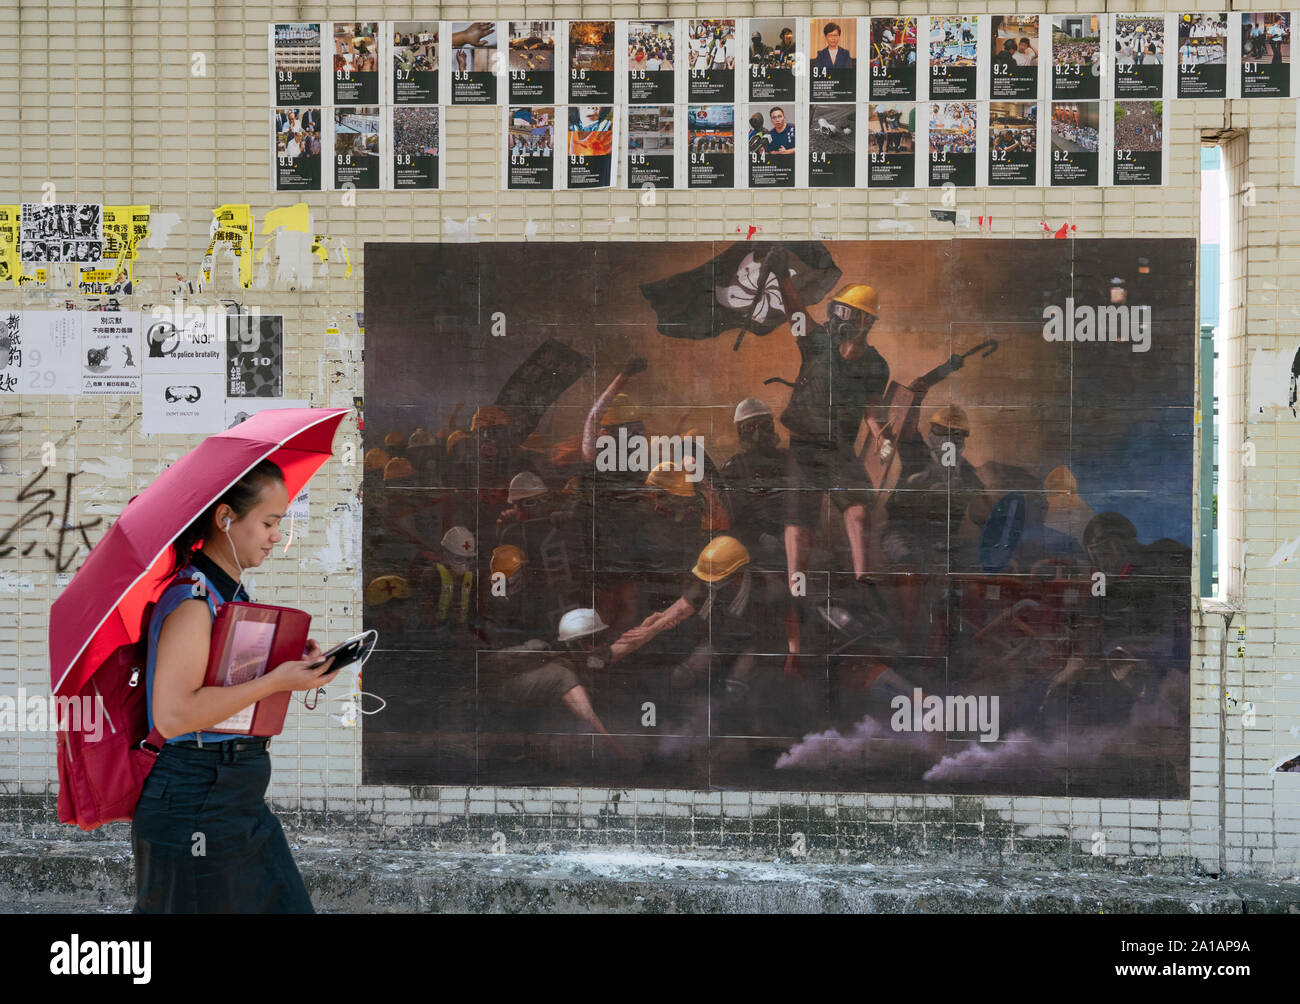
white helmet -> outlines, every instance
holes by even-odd
[[[441,545],[447,551],[466,558],[472,558],[477,557],[477,545],[476,538],[467,528],[460,526],[453,526],[442,538]]]
[[[545,484],[539,476],[531,472],[523,472],[513,477],[508,488],[508,503],[513,504],[521,500],[545,495],[547,491]]]
[[[736,407],[733,421],[737,424],[752,418],[772,415],[771,409],[762,401],[756,398],[751,397],[743,400]]]
[[[569,611],[562,616],[558,629],[558,641],[566,642],[598,633],[608,627],[601,619],[596,611],[591,608],[578,608]]]

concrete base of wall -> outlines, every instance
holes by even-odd
[[[689,859],[639,852],[500,855],[447,850],[395,851],[323,846],[313,839],[314,847],[294,846],[294,853],[318,912],[405,913],[1085,913],[1300,913],[1300,881],[1181,876],[945,867],[928,864],[877,866]],[[133,900],[133,865],[130,844],[116,841],[9,840],[0,843],[0,912],[127,912]]]

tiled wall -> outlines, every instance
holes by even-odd
[[[1241,519],[1220,498],[1222,525],[1245,543],[1245,566],[1220,693],[1221,614],[1195,615],[1192,661],[1191,800],[1178,801],[637,791],[367,787],[361,784],[360,734],[295,705],[276,750],[271,796],[290,824],[339,826],[340,840],[530,850],[538,845],[678,848],[705,855],[745,854],[924,861],[955,853],[998,862],[1012,856],[1087,867],[1125,867],[1150,857],[1171,868],[1246,871],[1300,874],[1300,776],[1270,776],[1268,766],[1300,748],[1300,562],[1267,564],[1280,545],[1300,534],[1300,421],[1283,408],[1253,414],[1225,400],[1226,436],[1256,444],[1256,465],[1241,468]],[[267,24],[276,20],[813,15],[811,4],[760,3],[464,6],[361,4],[0,0],[0,30],[11,41],[0,118],[0,204],[38,199],[51,181],[60,201],[143,203],[180,217],[164,246],[141,255],[136,305],[171,299],[176,271],[193,277],[206,246],[213,206],[248,201],[259,216],[297,199],[269,191]],[[346,243],[353,269],[331,261],[307,289],[206,287],[200,305],[228,295],[286,318],[286,397],[348,407],[362,388],[361,341],[352,315],[362,307],[365,241],[435,241],[463,234],[467,219],[483,240],[661,240],[727,238],[755,224],[772,237],[952,239],[954,226],[929,219],[939,191],[664,192],[655,206],[641,206],[638,192],[523,194],[500,192],[500,114],[483,108],[445,110],[446,190],[438,194],[359,193],[352,207],[337,193],[307,194],[316,232]],[[1201,131],[1244,130],[1249,140],[1241,175],[1255,186],[1255,205],[1242,208],[1244,342],[1232,356],[1225,395],[1246,393],[1251,354],[1300,345],[1300,194],[1292,184],[1296,101],[1169,101],[1170,184],[1158,189],[963,189],[956,207],[994,217],[994,237],[1041,238],[1041,223],[1074,222],[1081,237],[1189,236],[1197,231]],[[23,397],[4,400],[0,431],[0,533],[22,517],[19,490],[40,472],[42,443],[58,443],[56,472],[75,471],[75,512],[112,520],[128,499],[195,443],[186,437],[139,434],[139,398]],[[333,461],[312,482],[311,515],[290,548],[255,576],[255,593],[327,618],[332,638],[359,627],[358,469]],[[0,691],[48,687],[46,633],[56,577],[41,547],[0,560]],[[0,819],[25,831],[72,835],[52,822],[55,776],[54,741],[49,734],[0,734]],[[1066,4],[846,3],[835,14],[1165,9],[1153,3]],[[0,309],[62,305],[70,290],[0,290]],[[194,52],[205,53],[207,76],[190,75]],[[359,439],[347,419],[338,440]],[[23,530],[52,541],[53,528]]]

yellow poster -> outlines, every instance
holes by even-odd
[[[15,285],[19,285],[19,277],[24,275],[24,270],[20,260],[19,233],[21,207],[17,205],[0,206],[0,282],[11,282]]]
[[[101,261],[112,262],[115,272],[125,272],[128,279],[133,277],[133,263],[137,256],[138,243],[148,237],[149,229],[150,205],[103,206],[103,231],[104,245]]]
[[[211,275],[214,262],[215,247],[218,242],[225,242],[229,244],[238,262],[241,285],[246,288],[252,285],[254,217],[249,204],[227,204],[214,209],[210,243],[203,261],[202,282],[211,282]]]
[[[116,265],[105,268],[78,268],[78,277],[77,292],[85,295],[117,295],[124,292],[130,292],[129,288],[124,290],[124,285],[132,282],[130,263],[126,262],[120,269]]]

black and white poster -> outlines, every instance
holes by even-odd
[[[990,98],[994,100],[1035,99],[1038,91],[1039,45],[1039,17],[1034,14],[990,15]]]
[[[675,187],[675,108],[671,105],[633,106],[627,109],[627,187],[634,189]]]
[[[509,51],[509,100],[512,104],[523,103],[549,104],[555,102],[556,44],[555,33],[556,21],[509,21],[508,47]]]
[[[392,117],[391,131],[393,148],[392,161],[392,187],[399,190],[432,189],[440,188],[441,107],[398,106],[391,109]]]
[[[283,397],[284,351],[283,317],[278,315],[238,314],[226,318],[226,347],[227,397]]]
[[[856,187],[857,133],[857,106],[849,104],[812,104],[809,111],[808,141],[808,187]]]
[[[1103,65],[1101,47],[1101,14],[1086,15],[1060,15],[1052,17],[1052,69],[1051,88],[1053,100],[1097,100],[1100,96],[1101,73]]]
[[[275,137],[273,159],[276,191],[319,191],[322,186],[321,170],[322,158],[322,131],[321,108],[281,107],[272,112]]]
[[[335,107],[334,112],[334,133],[333,188],[340,189],[351,187],[360,190],[378,190],[381,184],[381,165],[380,108],[376,107]]]
[[[1181,13],[1177,18],[1178,42],[1178,72],[1177,97],[1225,98],[1227,78],[1227,15],[1223,13],[1197,13]]]
[[[1242,98],[1259,97],[1288,97],[1290,93],[1290,14],[1285,12],[1268,13],[1244,13],[1240,14],[1241,34],[1241,94]]]
[[[568,109],[568,145],[567,188],[580,189],[609,187],[613,183],[614,145],[614,106],[570,105]]]
[[[870,78],[870,95],[872,100],[894,99],[913,102],[917,95],[917,17],[872,17],[870,21],[870,35],[871,55],[869,66]]]
[[[539,107],[517,107],[508,109],[507,141],[506,188],[511,189],[551,191],[555,186],[554,149],[555,137],[555,108],[551,106]]]
[[[1113,184],[1118,185],[1161,185],[1163,178],[1163,158],[1164,130],[1162,101],[1118,101],[1113,103],[1113,143],[1114,157]]]
[[[377,22],[335,22],[333,28],[333,103],[338,104],[378,104],[380,100],[379,75],[379,26]]]
[[[978,135],[977,130],[977,106],[975,102],[931,103],[928,125],[929,133],[929,162],[928,183],[930,187],[940,187],[949,184],[959,187],[975,186],[976,179]]]
[[[795,184],[796,163],[800,152],[797,141],[796,127],[793,118],[796,109],[778,104],[770,106],[765,102],[749,105],[748,134],[748,184],[750,188],[792,188]]]
[[[301,104],[306,105],[319,105],[322,101],[321,73],[322,65],[321,23],[281,23],[270,26],[270,39],[275,105]]]
[[[913,187],[916,182],[916,159],[917,105],[913,103],[871,103],[868,107],[868,187]]]
[[[81,347],[83,356],[82,380],[80,390],[84,394],[140,394],[143,365],[141,347],[142,315],[137,311],[85,311],[79,313],[82,323]]]
[[[19,237],[20,261],[25,264],[63,263],[67,262],[98,263],[103,256],[103,214],[101,205],[76,203],[28,204],[21,206]]]
[[[778,101],[793,102],[796,98],[796,66],[798,59],[796,36],[796,17],[779,18],[751,18],[747,24],[750,35],[748,57],[749,99],[753,101]]]
[[[439,22],[435,20],[394,22],[392,26],[392,103],[396,105],[434,105],[439,103]]]
[[[690,105],[687,110],[688,126],[688,188],[725,189],[735,187],[735,109],[733,105],[709,105]]]
[[[676,73],[678,58],[676,23],[671,20],[648,20],[627,22],[627,96],[630,104],[669,104],[676,100]]]
[[[1115,14],[1113,24],[1113,47],[1115,64],[1114,81],[1114,97],[1118,99],[1137,98],[1162,98],[1166,53],[1166,20],[1163,14]]]
[[[989,109],[988,181],[989,186],[1033,186],[1037,184],[1038,139],[1038,104],[1033,102],[990,102]]]
[[[934,100],[967,99],[973,100],[977,97],[978,49],[979,15],[930,16],[929,85],[929,97]]]
[[[568,21],[568,98],[570,102],[590,102],[594,104],[612,104],[615,100],[615,21]]]
[[[1050,185],[1063,187],[1082,186],[1095,186],[1099,184],[1099,151],[1101,142],[1099,102],[1055,102],[1051,104]]]
[[[498,72],[502,69],[496,22],[466,22],[452,21],[450,45],[451,100],[454,105],[496,105]]]
[[[732,103],[736,96],[736,73],[738,50],[736,35],[736,23],[734,19],[712,20],[693,20],[688,21],[688,83],[687,100],[693,102]]]

